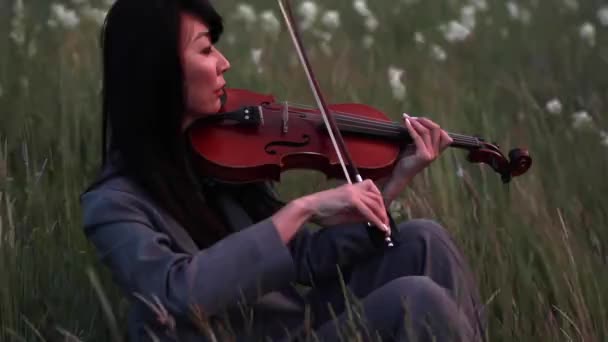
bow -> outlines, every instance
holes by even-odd
[[[289,2],[289,0],[278,0],[279,5],[299,58],[307,77],[311,89],[322,116],[331,140],[343,170],[346,179],[349,184],[352,184],[352,177],[358,183],[363,181],[345,145],[341,134],[337,126],[335,119],[328,109],[325,101],[322,95],[317,81],[312,71],[306,54],[302,46],[300,36],[295,23]],[[386,236],[384,240],[390,248],[394,245],[390,236]],[[373,229],[372,234],[380,234],[379,230],[373,228],[370,222],[367,222],[368,229]]]

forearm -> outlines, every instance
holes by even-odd
[[[393,176],[377,181],[378,186],[381,190],[382,196],[384,200],[384,206],[388,209],[393,201],[399,196],[410,183],[413,177],[397,177],[393,175]]]
[[[283,243],[285,244],[289,243],[298,231],[306,222],[310,220],[314,212],[312,205],[308,197],[302,197],[294,200],[290,202],[271,217],[272,222],[276,227]]]

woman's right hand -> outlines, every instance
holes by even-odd
[[[307,203],[312,212],[311,221],[323,226],[350,223],[365,222],[369,222],[386,234],[390,234],[389,226],[390,222],[384,205],[384,201],[381,193],[373,181],[368,179],[362,182],[354,184],[345,184],[341,186],[308,195],[303,198]]]

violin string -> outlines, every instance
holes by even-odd
[[[369,124],[365,126],[355,125],[348,125],[348,123],[352,123],[356,124],[360,123],[355,119],[337,117],[336,118],[338,122],[340,122],[343,128],[349,127],[357,129],[361,132],[365,132],[381,134],[386,135],[390,134],[393,135],[398,135],[404,130],[397,129],[401,127],[379,127],[373,124]],[[480,144],[473,138],[465,136],[461,137],[456,136],[452,138],[456,143],[460,143],[466,145],[476,147]],[[311,118],[308,117],[304,118],[299,118],[309,121],[315,122],[319,122],[319,120],[313,117]],[[304,112],[297,112],[293,111],[294,114],[301,113],[306,113]],[[283,112],[278,110],[271,110],[269,111]]]
[[[375,124],[370,125],[360,126],[358,121],[350,118],[346,118],[337,116],[336,118],[338,123],[340,127],[345,128],[351,128],[359,131],[365,133],[373,133],[381,135],[387,135],[398,136],[403,131],[395,128],[399,127],[380,127],[373,125]],[[465,136],[464,138],[458,137],[453,137],[454,142],[470,146],[478,146],[479,144],[475,141],[470,138]],[[316,123],[322,123],[319,119],[315,117],[306,116],[306,117],[300,119]],[[267,108],[266,111],[271,112],[282,113],[281,110]],[[291,114],[304,113],[306,112],[296,112],[294,111],[289,113]]]
[[[374,120],[361,117],[353,117],[353,115],[349,113],[338,111],[332,111],[332,113],[336,113],[336,119],[342,119],[343,122],[355,122],[366,123],[370,126],[382,127],[388,129],[392,132],[397,133],[404,131],[403,127],[398,125],[393,122],[383,122],[378,120]],[[469,145],[478,146],[480,145],[479,140],[475,137],[465,135],[456,133],[449,133],[448,131],[448,135],[458,142],[462,142]],[[299,105],[306,108],[310,108],[313,112],[307,112],[294,110],[290,110],[288,114],[314,114],[314,107],[305,105]]]
[[[371,124],[387,125],[385,126],[391,128],[395,127],[401,129],[403,126],[396,125],[393,121],[389,122],[377,120],[370,119],[362,117],[356,116],[359,120],[368,122]],[[316,110],[314,106],[302,104],[294,103],[293,104],[303,108],[312,110],[313,112]],[[449,133],[450,136],[459,136],[463,138],[471,138],[476,141],[477,138],[461,134],[455,133]],[[353,118],[353,114],[351,113],[339,111],[332,111],[332,113],[341,114],[345,115],[349,118]],[[302,112],[292,111],[295,113],[300,113]]]
[[[376,121],[362,118],[354,118],[350,115],[340,116],[342,115],[336,115],[336,120],[345,123],[364,123],[368,125],[364,126],[355,126],[351,125],[350,127],[358,128],[364,132],[371,128],[376,129],[376,132],[384,134],[399,134],[402,132],[408,132],[403,128],[395,124],[388,123],[384,124],[380,124]],[[447,133],[452,137],[455,142],[475,147],[480,146],[480,144],[477,138],[453,133]],[[297,111],[291,110],[288,114],[312,114],[309,112]],[[277,109],[266,109],[269,110],[283,113],[282,111]],[[310,121],[318,121],[315,119],[307,119]],[[341,113],[343,112],[336,111],[336,113]]]

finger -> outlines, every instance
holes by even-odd
[[[439,154],[439,143],[441,139],[441,127],[437,124],[429,119],[425,118],[418,118],[418,122],[431,131],[431,138],[433,155],[436,156]]]
[[[418,122],[425,126],[426,127],[431,130],[436,128],[440,128],[440,126],[436,123],[429,119],[425,117],[418,117],[420,118],[416,118]]]
[[[437,127],[438,128],[433,129],[431,133],[432,135],[433,152],[433,156],[437,156],[440,152],[440,148],[441,132],[442,132],[441,128]]]
[[[381,207],[381,211],[379,212],[379,216],[383,217],[383,221],[388,224],[389,223],[388,218],[384,204],[384,199],[381,192],[378,188],[376,184],[371,179],[367,179],[360,184],[365,186],[364,188],[360,188],[356,187],[356,189],[361,189],[361,192],[355,196],[363,199],[368,198],[374,202],[376,206]]]
[[[369,192],[362,197],[364,198],[368,198],[372,200],[381,210],[381,216],[383,217],[383,221],[387,224],[390,223],[388,217],[386,208],[384,204],[384,198],[381,193],[369,193]]]
[[[363,196],[367,193],[375,193],[375,187],[376,189],[374,182],[370,179],[366,179],[362,182],[354,184],[354,187],[358,193],[359,196]]]
[[[362,197],[361,200],[381,221],[383,225],[387,225],[390,223],[388,218],[387,211],[384,206],[384,202],[383,199],[372,196],[367,197]]]
[[[415,119],[410,119],[411,124],[414,128],[422,138],[424,142],[424,150],[428,152],[432,150],[432,139],[430,134],[430,130],[424,126]]]
[[[367,204],[360,199],[353,204],[358,208],[358,209],[367,219],[379,229],[387,234],[390,234],[390,230],[382,221],[381,217],[377,216],[372,209],[369,208]]]
[[[365,189],[370,192],[376,194],[381,195],[381,191],[379,189],[377,185],[374,181],[370,179],[366,179],[363,183],[365,183]]]
[[[446,131],[442,130],[441,129],[440,144],[440,151],[442,151],[446,149],[449,145],[453,143],[453,140]]]
[[[419,149],[424,148],[424,142],[422,138],[414,128],[412,124],[412,120],[404,113],[404,118],[405,124],[409,134],[413,141],[416,147],[416,149]]]

